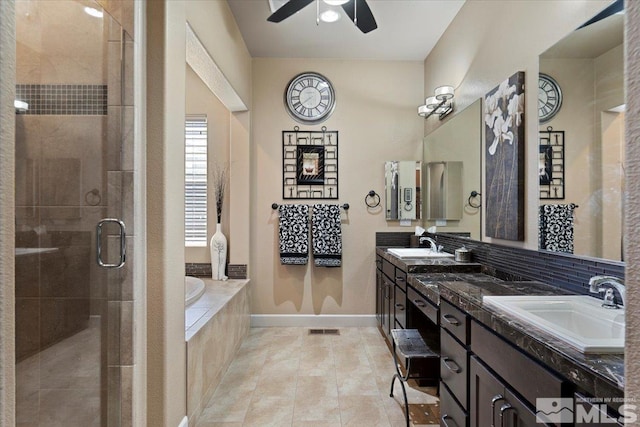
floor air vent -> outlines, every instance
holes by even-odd
[[[320,335],[324,334],[329,335],[340,335],[340,333],[339,329],[309,329],[309,335]]]

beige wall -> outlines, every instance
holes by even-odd
[[[422,83],[423,67],[421,62],[400,62],[296,59],[254,59],[253,78],[251,177],[251,278],[253,289],[252,314],[373,314],[375,302],[374,252],[376,231],[413,230],[399,227],[397,222],[385,222],[383,209],[368,213],[363,198],[372,188],[379,194],[384,194],[384,161],[389,160],[420,160],[422,155],[423,119],[417,116],[416,109],[422,98],[423,88]],[[282,203],[282,131],[293,129],[297,124],[301,129],[318,130],[323,126],[339,132],[339,200],[325,200],[320,203],[349,203],[351,207],[343,216],[343,267],[334,269],[320,268],[312,266],[280,266],[278,247],[278,214],[271,207],[272,203]],[[320,125],[305,126],[293,121],[283,107],[283,91],[291,78],[302,71],[316,71],[330,79],[336,90],[336,107],[332,116]],[[290,203],[313,203],[308,200],[294,201]]]
[[[472,0],[466,2],[434,49],[425,60],[425,96],[432,93],[435,87],[445,84],[453,85],[456,89],[456,111],[460,111],[477,99],[482,97],[502,81],[517,71],[526,71],[526,88],[537,88],[538,55],[607,5],[607,0],[567,0],[550,2],[526,1],[511,2]],[[538,176],[537,162],[528,161],[525,170],[525,242],[498,241],[503,244],[537,249]],[[525,159],[538,159],[537,89],[527,91],[525,103],[526,148]],[[427,134],[442,123],[436,118],[430,118],[424,126]],[[483,237],[487,242],[493,239]]]
[[[147,348],[148,376],[148,403],[147,407],[148,425],[161,426],[177,426],[186,414],[186,371],[184,317],[184,143],[184,129],[186,82],[186,49],[185,45],[186,22],[190,24],[200,40],[246,105],[251,105],[251,60],[226,2],[180,1],[158,0],[147,3],[147,152],[147,213],[148,287],[147,310],[148,332]],[[246,139],[237,128],[241,128],[234,117],[230,126],[237,131],[231,138]]]

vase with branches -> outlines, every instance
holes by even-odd
[[[226,280],[227,276],[225,275],[227,250],[227,240],[221,229],[221,219],[224,197],[227,183],[228,171],[227,167],[216,163],[212,169],[211,174],[212,182],[215,196],[217,220],[215,233],[212,237],[210,242],[212,277],[215,280]]]

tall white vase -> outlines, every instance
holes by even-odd
[[[227,250],[227,240],[221,229],[221,223],[216,223],[216,231],[210,241],[212,276],[213,280],[227,280],[228,278],[225,274]]]

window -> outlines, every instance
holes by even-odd
[[[185,246],[196,247],[207,247],[207,120],[205,116],[187,116],[185,130]]]

